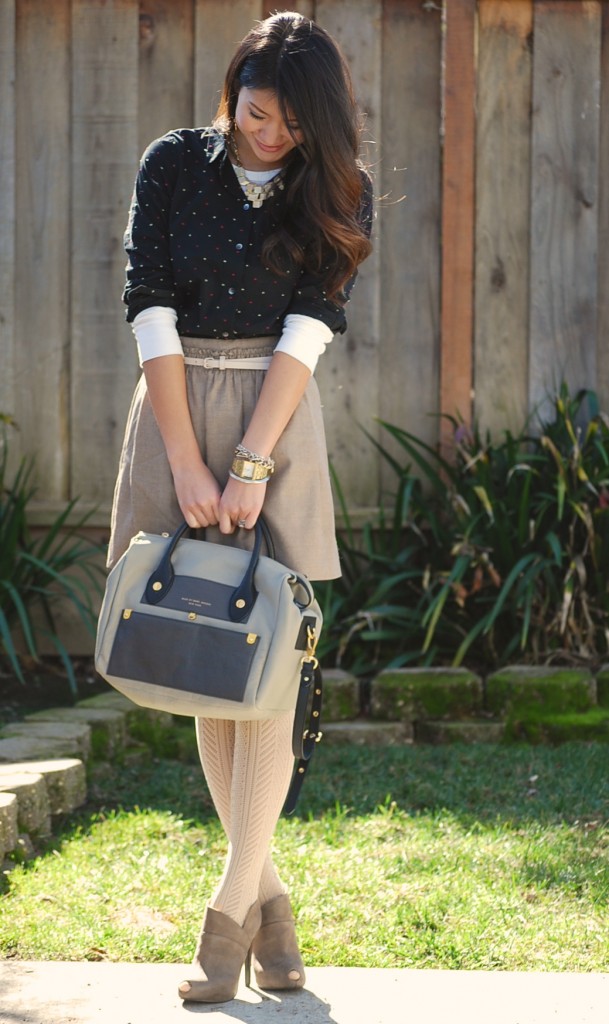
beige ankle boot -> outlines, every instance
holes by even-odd
[[[246,985],[250,983],[249,972],[252,941],[261,924],[261,913],[260,906],[257,901],[249,910],[242,927],[228,916],[212,908],[207,908],[194,960],[195,970],[190,978],[179,984],[179,995],[184,1001],[223,1002],[233,999],[237,991],[242,965],[246,966]]]
[[[261,925],[253,940],[252,949],[254,970],[258,986],[263,989],[274,990],[300,988],[305,984],[305,971],[297,943],[294,918],[288,896],[280,895],[263,904],[261,910]]]

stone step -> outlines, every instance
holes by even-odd
[[[18,843],[18,803],[16,795],[12,793],[4,793],[0,792],[0,856],[3,858],[6,853],[10,852],[16,848]]]
[[[139,719],[152,720],[168,726],[173,725],[174,717],[167,711],[157,711],[153,708],[142,708],[117,690],[108,688],[106,693],[96,693],[94,697],[86,697],[78,702],[77,708],[111,708],[115,711],[122,711],[127,717],[128,724],[132,719]]]
[[[420,743],[441,744],[447,744],[459,742],[468,744],[479,743],[500,743],[504,737],[505,729],[505,723],[498,720],[488,720],[468,720],[452,721],[434,720],[420,721],[415,724],[415,740]]]
[[[412,742],[412,728],[405,723],[397,722],[380,722],[360,719],[352,721],[332,722],[326,724],[322,723],[323,742],[333,743],[338,742],[347,742],[355,745],[374,746],[386,746],[399,745]]]
[[[50,804],[44,779],[41,774],[29,773],[19,773],[15,771],[0,776],[0,793],[13,793],[17,799],[17,824],[19,832],[37,836],[48,836],[51,832],[51,823]]]
[[[109,687],[107,691],[82,700],[78,702],[78,707],[91,708],[108,708],[125,712],[125,713],[138,706],[122,694],[115,690]]]
[[[67,814],[83,804],[86,800],[87,792],[85,767],[83,761],[76,759],[56,759],[37,761],[23,761],[6,765],[0,764],[0,783],[5,776],[15,772],[39,774],[44,779],[52,815]]]
[[[21,722],[10,724],[2,729],[0,744],[0,760],[6,761],[10,758],[2,755],[2,744],[12,740],[18,740],[23,743],[30,743],[34,744],[40,741],[41,745],[50,744],[41,756],[49,756],[56,752],[56,756],[75,755],[86,761],[91,754],[91,727],[85,723],[43,722]],[[37,756],[35,752],[28,754],[24,753],[18,757],[11,757],[10,760],[30,760]]]
[[[323,670],[323,720],[329,723],[356,719],[360,712],[360,704],[359,683],[355,676],[341,669],[333,668]]]
[[[76,707],[59,707],[42,710],[26,716],[25,722],[62,722],[78,724],[88,724],[91,728],[91,748],[94,758],[111,760],[123,750],[127,742],[126,725],[126,716],[123,711],[111,708],[74,706]]]
[[[6,738],[0,738],[0,763],[11,764],[15,762],[64,758],[71,758],[80,754],[80,746],[78,742],[73,740],[34,736],[25,736],[19,735]]]
[[[382,670],[372,681],[370,703],[372,719],[410,722],[447,717],[457,718],[477,714],[482,710],[483,694],[482,678],[465,668],[403,668]]]
[[[558,744],[570,741],[584,741],[609,742],[609,707],[596,707],[587,711],[562,714],[547,714],[543,712],[515,713],[506,723],[507,734],[510,739],[533,743],[543,743]]]
[[[495,716],[508,716],[526,709],[551,714],[556,714],[587,711],[597,704],[597,687],[596,680],[589,671],[582,669],[571,669],[523,665],[504,668],[490,675],[486,681],[486,709]]]

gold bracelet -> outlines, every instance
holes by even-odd
[[[236,478],[250,482],[255,482],[264,480],[270,477],[272,471],[269,467],[257,462],[239,457],[234,457],[231,467],[231,472]]]
[[[238,444],[235,449],[234,454],[234,458],[243,459],[261,465],[267,468],[270,473],[274,472],[275,466],[275,461],[269,456],[262,456],[248,449],[242,444]]]

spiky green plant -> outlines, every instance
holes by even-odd
[[[584,390],[572,397],[564,384],[553,402],[554,416],[533,430],[528,423],[516,437],[507,430],[499,442],[451,419],[454,430],[454,459],[446,458],[413,434],[383,421],[381,425],[405,455],[402,461],[375,439],[370,438],[395,475],[392,509],[366,528],[360,544],[348,530],[342,542],[344,580],[320,589],[327,615],[326,656],[366,672],[385,665],[444,663],[459,664],[465,659],[487,669],[514,660],[598,661],[609,652],[609,418],[599,410],[595,394]]]
[[[18,652],[18,635],[22,646],[35,661],[39,661],[40,642],[43,637],[51,644],[64,665],[72,692],[76,694],[77,686],[72,660],[56,629],[54,609],[59,600],[68,601],[75,609],[88,630],[94,635],[96,619],[93,597],[101,592],[101,566],[94,561],[100,551],[99,547],[79,533],[88,521],[89,513],[72,520],[76,500],[70,501],[45,532],[36,538],[28,525],[28,506],[36,491],[34,483],[34,459],[23,458],[9,483],[8,476],[8,442],[6,431],[0,438],[0,651],[21,683],[26,682]]]

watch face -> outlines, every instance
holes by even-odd
[[[245,462],[243,466],[243,476],[246,478],[252,478],[254,474],[254,470],[255,468],[253,463],[249,463]]]

